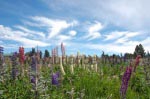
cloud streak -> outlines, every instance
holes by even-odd
[[[58,35],[58,33],[59,35],[61,31],[68,28],[77,24],[77,22],[75,21],[73,21],[69,23],[67,21],[63,20],[54,20],[44,17],[34,16],[36,17],[32,17],[32,18],[36,23],[37,21],[39,25],[42,26],[48,27],[48,33],[49,31],[48,38],[52,38]]]
[[[122,44],[134,37],[138,37],[138,36],[143,34],[139,32],[122,31],[114,31],[106,35],[103,36],[105,37],[104,41],[115,40],[116,40],[115,43],[122,43]]]
[[[88,41],[95,39],[102,37],[101,36],[100,32],[99,31],[103,29],[103,27],[101,23],[99,22],[95,22],[95,24],[92,24],[88,29],[88,34],[83,38],[90,40]]]
[[[41,41],[30,39],[27,37],[31,35],[30,34],[22,31],[16,30],[14,30],[8,27],[6,27],[2,25],[0,25],[0,38],[3,40],[7,40],[7,42],[14,41],[18,42],[18,44],[19,42],[21,47],[21,45],[27,48],[29,48],[37,46],[37,45],[42,47],[51,45],[49,44]]]
[[[31,35],[31,36],[35,35],[39,36],[43,38],[45,38],[45,33],[36,31],[30,30],[22,26],[17,25],[17,26],[14,27],[23,31],[24,32],[32,34]]]

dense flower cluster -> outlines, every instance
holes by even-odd
[[[65,56],[65,48],[63,44],[64,43],[61,43],[61,48],[62,56],[63,60]]]
[[[23,64],[25,59],[24,50],[24,48],[23,47],[19,47],[19,60],[21,64]]]
[[[59,85],[59,81],[60,73],[58,72],[54,73],[52,75],[52,85],[57,85],[58,86]]]
[[[140,61],[141,55],[138,55],[135,60],[135,64],[133,72],[134,71],[135,73],[136,69],[137,65],[138,66]]]
[[[121,97],[124,99],[126,95],[126,92],[128,87],[128,83],[130,79],[132,72],[132,65],[130,64],[131,65],[127,67],[125,72],[122,78],[122,84],[120,90]],[[134,66],[133,69],[134,73],[135,72],[136,68],[138,65],[140,61],[141,56],[139,55],[138,55],[135,60]]]
[[[31,83],[35,84],[36,82],[36,78],[33,74],[31,77],[31,81],[30,79]]]
[[[37,60],[35,56],[32,56],[31,60],[32,58],[31,63],[31,71],[36,71],[37,67]]]
[[[4,61],[3,52],[3,47],[0,46],[0,74],[3,70],[3,65]]]
[[[32,58],[31,63],[31,76],[30,80],[32,84],[33,82],[34,86],[35,88],[36,81],[37,77],[36,79],[37,73],[36,74],[37,70],[37,60],[35,56],[32,56],[31,60]]]
[[[126,69],[126,70],[122,78],[122,82],[121,86],[120,91],[121,96],[124,97],[126,96],[126,92],[128,87],[128,83],[130,79],[132,72],[132,67],[130,66],[129,65]]]
[[[17,54],[18,56],[17,52],[14,52],[11,59],[12,61],[12,78],[15,79],[16,79],[17,75],[18,77],[19,72],[17,66],[18,64],[17,59]]]

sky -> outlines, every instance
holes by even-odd
[[[149,14],[150,5],[149,7],[150,1],[148,0],[0,0],[0,46],[4,46],[5,53],[10,53],[16,51],[18,51],[18,47],[23,46],[26,52],[31,50],[31,48],[38,46],[39,49],[43,51],[47,49],[50,51],[57,46],[60,48],[61,41],[65,44],[66,54],[74,54],[78,51],[83,54],[90,54],[90,55],[94,54],[101,55],[103,51],[109,54],[115,53],[116,54],[124,53],[128,52],[129,53],[133,53],[136,45],[142,44],[146,52],[150,50],[150,12]]]

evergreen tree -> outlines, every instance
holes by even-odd
[[[31,55],[32,56],[36,53],[35,50],[35,48],[32,48]]]
[[[134,53],[134,57],[136,57],[138,55],[139,51],[139,47],[140,46],[136,45]]]
[[[146,57],[150,57],[150,55],[149,51],[147,51],[146,56]]]
[[[44,57],[49,57],[50,55],[49,56],[49,52],[50,51],[46,50],[45,51]]]
[[[134,55],[130,53],[125,53],[124,56],[125,58],[129,59],[133,58]]]
[[[101,57],[104,57],[105,55],[104,51],[102,51],[102,53]]]
[[[143,44],[138,44],[140,45],[136,45],[134,53],[134,57],[138,56],[136,55],[141,55],[143,58],[145,55],[145,51],[142,45]]]
[[[40,60],[42,57],[42,52],[40,50]]]
[[[139,52],[142,57],[146,56],[145,55],[145,51],[141,43],[139,46]]]

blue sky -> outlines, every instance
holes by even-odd
[[[149,14],[150,5],[149,7],[150,1],[148,0],[87,0],[28,0],[1,0],[0,3],[0,46],[3,46],[5,49],[5,53],[9,53],[18,50],[18,46],[24,46],[26,51],[30,51],[32,47],[38,46],[41,50],[48,49],[50,50],[58,45],[60,49],[60,43],[63,42],[66,48],[67,54],[74,54],[78,51],[84,54],[96,54],[100,55],[104,51],[109,54],[116,53],[124,53],[126,52],[133,53],[135,46],[141,43],[144,47],[147,52],[150,48],[150,32],[149,34],[150,28],[150,12]]]

